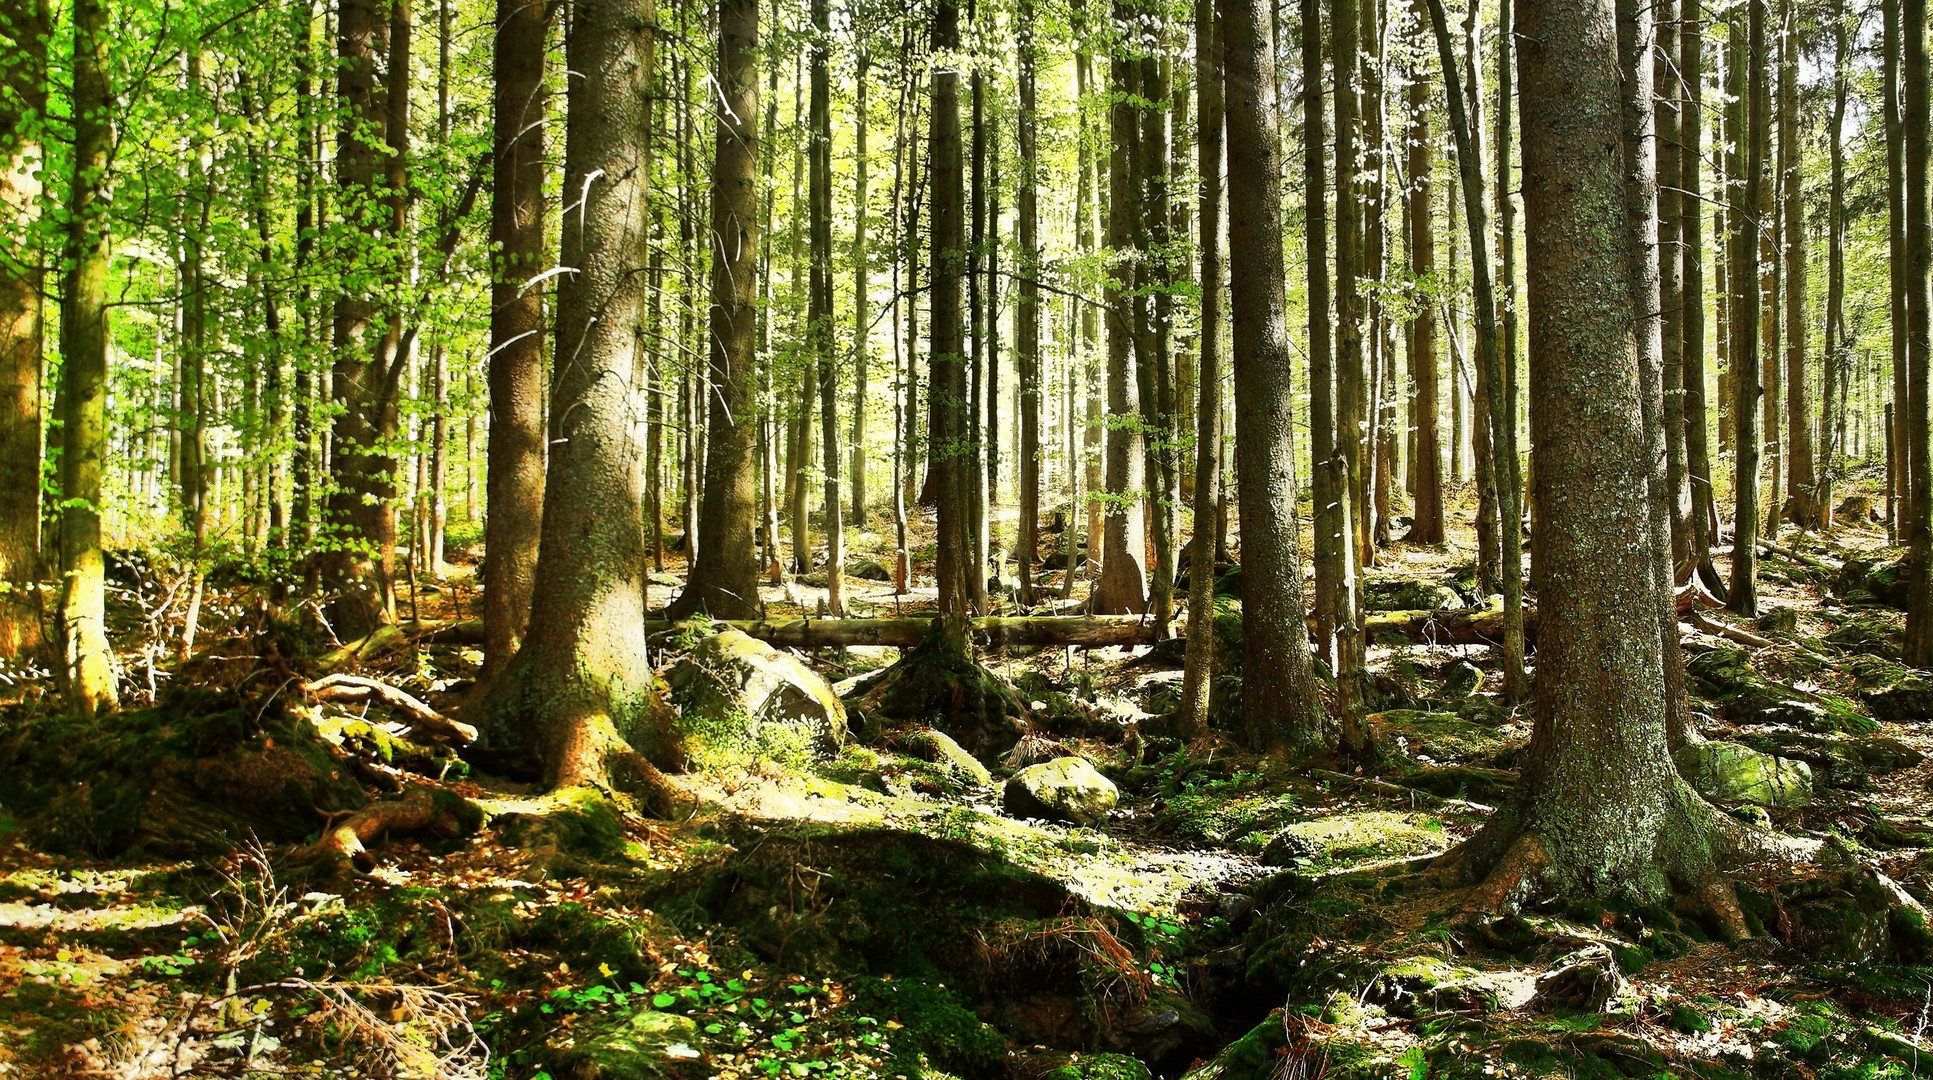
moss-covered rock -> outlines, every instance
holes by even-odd
[[[1927,910],[1888,877],[1866,866],[1853,866],[1840,871],[1814,874],[1776,884],[1769,892],[1748,891],[1748,908],[1769,929],[1777,930],[1793,948],[1814,959],[1844,963],[1895,962],[1922,963],[1933,955],[1933,932],[1929,931]]]
[[[1905,610],[1908,575],[1903,559],[1880,561],[1861,559],[1848,559],[1830,584],[1833,593],[1843,598],[1850,604],[1878,604],[1901,610]]]
[[[1462,609],[1465,605],[1463,599],[1455,589],[1447,585],[1432,581],[1402,578],[1369,578],[1362,583],[1362,602],[1367,611],[1421,611]]]
[[[1749,731],[1738,734],[1735,741],[1761,752],[1804,762],[1811,770],[1814,788],[1857,788],[1869,786],[1873,776],[1916,765],[1924,757],[1918,750],[1900,740],[1884,736],[1848,736],[1833,734],[1822,735],[1784,729]]]
[[[1041,1080],[1152,1080],[1152,1075],[1147,1066],[1138,1059],[1124,1054],[1110,1053],[1073,1053],[1062,1056],[1058,1055],[1040,1075]]]
[[[1261,861],[1272,866],[1291,866],[1302,860],[1339,862],[1412,856],[1441,851],[1448,845],[1441,821],[1420,813],[1368,810],[1340,813],[1288,826],[1276,833],[1264,849]]]
[[[1481,688],[1484,678],[1483,670],[1467,660],[1459,660],[1449,666],[1444,674],[1439,696],[1449,700],[1460,700],[1467,699]]]
[[[849,695],[860,710],[885,720],[923,723],[943,732],[983,762],[995,761],[1026,734],[1029,714],[1026,704],[1011,685],[965,652],[951,646],[938,631],[936,627],[919,645],[903,653],[899,662],[860,682]]]
[[[1842,669],[1853,677],[1858,697],[1880,721],[1899,724],[1915,724],[1933,720],[1933,682],[1901,664],[1879,656],[1861,655],[1848,658]]]
[[[1085,825],[1097,824],[1119,802],[1118,788],[1082,757],[1063,757],[1024,768],[1007,782],[1003,795],[1003,805],[1014,816],[1063,820]]]
[[[1280,1052],[1288,1043],[1288,1034],[1279,1010],[1258,1023],[1245,1034],[1231,1042],[1207,1061],[1189,1070],[1183,1080],[1274,1080],[1284,1062]]]
[[[1694,788],[1707,797],[1727,801],[1743,801],[1765,806],[1802,806],[1810,803],[1812,796],[1811,770],[1805,762],[1776,757],[1737,743],[1721,741],[1705,741],[1684,745],[1673,755],[1679,771]]]
[[[1741,649],[1714,649],[1693,659],[1687,666],[1688,674],[1695,680],[1701,696],[1723,707],[1725,718],[1737,726],[1785,725],[1816,733],[1867,733],[1876,729],[1876,722],[1858,712],[1851,703],[1835,694],[1807,692],[1769,680],[1754,670],[1749,652]]]
[[[904,732],[895,741],[895,747],[916,758],[934,765],[944,774],[969,787],[982,788],[991,786],[993,782],[992,774],[985,766],[945,733],[928,728]]]
[[[1501,1004],[1494,989],[1487,986],[1481,972],[1435,956],[1420,955],[1407,958],[1387,966],[1372,979],[1362,995],[1364,1001],[1381,1006],[1392,1015],[1410,1017],[1447,1011],[1470,1012],[1494,1012]]]
[[[681,1015],[646,1008],[579,1038],[574,1046],[560,1052],[559,1073],[574,1080],[687,1080],[708,1075],[695,1021]]]
[[[764,739],[763,727],[773,726],[801,733],[821,752],[836,752],[847,738],[847,709],[823,678],[800,659],[733,628],[704,638],[666,674],[676,704],[682,712],[689,742],[756,753]],[[703,756],[704,747],[694,744],[693,753]]]
[[[1501,735],[1495,727],[1470,721],[1453,712],[1428,712],[1416,710],[1389,710],[1369,718],[1374,743],[1386,754],[1429,764],[1459,763],[1485,765],[1509,764],[1517,748],[1515,743]]]
[[[1899,615],[1886,611],[1865,610],[1857,611],[1827,633],[1823,640],[1847,652],[1860,653],[1890,659],[1898,659],[1901,654],[1899,644],[1901,631]]]

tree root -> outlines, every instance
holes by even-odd
[[[360,676],[335,673],[303,685],[303,691],[318,701],[338,703],[376,701],[388,706],[410,719],[412,726],[439,740],[466,744],[475,741],[480,733],[475,727],[447,717],[407,692],[378,680]]]
[[[471,801],[431,785],[414,784],[397,797],[371,803],[326,828],[322,836],[303,853],[302,859],[340,868],[351,866],[366,873],[375,867],[375,858],[366,845],[385,834],[427,831],[447,840],[474,832],[485,821],[485,812]]]

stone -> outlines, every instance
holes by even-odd
[[[1857,655],[1847,661],[1845,668],[1854,678],[1858,696],[1880,721],[1902,725],[1922,723],[1933,719],[1933,683],[1911,669],[1883,658]]]
[[[559,1073],[574,1080],[677,1080],[708,1075],[696,1023],[688,1017],[647,1008],[584,1039],[564,1054]]]
[[[1790,946],[1813,960],[1853,964],[1885,962],[1923,963],[1932,945],[1926,909],[1889,877],[1868,867],[1855,865],[1841,872],[1819,874],[1783,886],[1768,898],[1776,909],[1775,918],[1763,920],[1769,929],[1777,928]]]
[[[1451,666],[1445,674],[1440,696],[1447,699],[1465,699],[1475,693],[1482,685],[1484,674],[1479,667],[1467,660],[1460,660]]]
[[[1059,1065],[1044,1074],[1043,1080],[1152,1080],[1152,1074],[1146,1065],[1136,1058],[1124,1054],[1110,1053],[1076,1053],[1065,1055]]]
[[[1288,826],[1277,832],[1264,849],[1260,861],[1271,866],[1291,866],[1299,860],[1327,859],[1340,861],[1405,857],[1444,851],[1448,839],[1439,822],[1422,814],[1372,810],[1334,814]]]
[[[1796,608],[1784,606],[1770,608],[1759,615],[1755,622],[1757,629],[1765,634],[1788,635],[1795,633],[1798,627],[1798,612]]]
[[[677,704],[688,712],[697,710],[718,718],[742,715],[755,738],[761,725],[783,725],[810,730],[820,750],[835,751],[847,741],[848,725],[847,709],[824,679],[796,656],[773,647],[733,628],[705,638],[666,674]]]
[[[1862,714],[1847,700],[1832,694],[1806,692],[1768,680],[1753,669],[1749,652],[1742,649],[1719,648],[1703,653],[1690,661],[1686,667],[1701,696],[1723,706],[1725,719],[1737,726],[1784,725],[1816,733],[1867,733],[1877,729],[1877,723]]]
[[[1394,578],[1364,580],[1362,587],[1362,601],[1366,611],[1425,611],[1462,609],[1465,604],[1460,594],[1448,585],[1422,580]]]
[[[1064,820],[1083,825],[1094,825],[1119,803],[1118,788],[1082,757],[1063,757],[1026,767],[1010,779],[1004,789],[1003,806],[1016,817]]]
[[[1805,762],[1776,757],[1734,742],[1706,741],[1686,744],[1673,755],[1679,771],[1697,791],[1709,798],[1779,807],[1802,806],[1811,803],[1812,771]]]
[[[897,747],[912,756],[935,765],[952,778],[971,787],[982,788],[992,786],[993,778],[989,770],[951,738],[942,732],[928,728],[905,733],[896,740]]]
[[[1496,1012],[1502,1003],[1495,988],[1487,985],[1478,970],[1449,962],[1438,957],[1419,955],[1391,964],[1373,977],[1362,995],[1365,1002],[1382,1006],[1391,1015],[1409,1018],[1444,1012]]]
[[[1509,766],[1516,746],[1493,726],[1464,719],[1455,713],[1408,710],[1388,710],[1368,718],[1373,742],[1385,753],[1430,764],[1473,764]]]
[[[1538,979],[1530,1005],[1534,1010],[1542,1012],[1564,1011],[1588,1013],[1610,1012],[1629,995],[1629,988],[1609,948],[1600,944],[1594,944],[1560,959],[1548,973]]]
[[[1802,761],[1812,769],[1814,787],[1855,788],[1868,786],[1871,774],[1891,772],[1918,764],[1924,757],[1919,751],[1898,739],[1882,736],[1851,737],[1834,734],[1815,734],[1801,731],[1780,730],[1739,734],[1736,740],[1759,751]]]
[[[1868,524],[1879,520],[1880,516],[1871,497],[1863,495],[1847,495],[1834,510],[1835,521],[1844,524]]]
[[[1889,612],[1866,610],[1854,614],[1825,635],[1824,642],[1836,645],[1849,652],[1896,660],[1901,656],[1899,644],[1900,636],[1899,617]]]
[[[861,558],[853,562],[848,572],[851,577],[862,580],[881,582],[888,582],[892,580],[891,570],[874,558]]]

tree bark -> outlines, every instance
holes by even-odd
[[[1197,375],[1196,435],[1188,605],[1189,619],[1182,686],[1175,725],[1178,736],[1191,740],[1207,733],[1210,690],[1217,662],[1212,613],[1214,605],[1214,530],[1216,490],[1219,486],[1221,289],[1224,272],[1222,226],[1224,126],[1224,56],[1214,0],[1195,0],[1195,84],[1198,101],[1197,147],[1201,301],[1199,371]],[[1313,83],[1317,103],[1313,116],[1321,116],[1319,56],[1317,78]],[[1308,225],[1312,235],[1323,226],[1319,216]],[[1319,202],[1323,188],[1320,183],[1310,186]],[[1323,293],[1323,321],[1326,325],[1326,287]],[[1304,0],[1306,12],[1317,0]]]
[[[833,615],[844,614],[843,581],[844,539],[837,359],[835,355],[832,247],[832,150],[829,59],[831,31],[828,0],[811,0],[814,34],[810,49],[811,61],[809,159],[809,191],[810,247],[808,335],[812,353],[816,358],[823,446],[824,510],[828,554],[827,567],[828,606]],[[755,193],[748,193],[752,207],[756,207]],[[748,514],[743,526],[749,529],[753,522]],[[855,296],[855,304],[863,307],[863,297]],[[749,387],[749,366],[745,380]]]
[[[61,321],[62,378],[59,395],[62,445],[60,463],[60,636],[63,657],[61,683],[69,706],[87,716],[117,707],[116,666],[105,622],[105,564],[101,539],[102,468],[108,449],[107,392],[109,231],[108,204],[114,98],[109,78],[110,23],[104,0],[76,0],[73,9],[73,101],[74,157],[68,192]]]
[[[1781,0],[1784,43],[1779,78],[1779,150],[1783,212],[1785,279],[1786,486],[1789,500],[1781,510],[1787,520],[1806,530],[1815,527],[1818,518],[1810,387],[1807,369],[1807,267],[1802,186],[1802,158],[1798,77],[1800,45],[1794,0]]]
[[[42,194],[43,126],[48,94],[47,34],[49,23],[46,0],[28,0],[0,11],[0,36],[11,59],[0,63],[0,362],[0,660],[25,659],[39,649],[43,640],[38,580],[40,573],[41,416],[43,325],[40,293],[44,282],[42,246],[38,233]]]
[[[1901,34],[1901,0],[1882,0],[1883,23],[1882,108],[1887,160],[1890,309],[1892,327],[1906,327],[1908,318],[1908,255],[1906,234],[1905,175],[1903,114],[1900,96]],[[1898,544],[1909,534],[1906,519],[1910,518],[1910,462],[1906,461],[1908,384],[1908,335],[1897,330],[1890,335],[1893,413],[1889,444],[1897,449],[1888,513],[1889,539]]]
[[[1289,446],[1292,417],[1291,362],[1287,341],[1280,185],[1280,123],[1274,91],[1274,52],[1265,0],[1221,0],[1229,187],[1232,353],[1235,384],[1245,389],[1236,399],[1236,465],[1243,537],[1244,729],[1251,746],[1316,751],[1333,743],[1328,722],[1317,702],[1313,672],[1305,634],[1294,466]],[[1306,14],[1315,0],[1305,0]]]
[[[1933,139],[1933,117],[1929,108],[1929,80],[1933,80],[1928,57],[1926,0],[1902,0],[1903,73],[1904,95],[1902,119],[1905,164],[1907,333],[1906,458],[1908,463],[1909,529],[1905,531],[1910,571],[1906,626],[1903,645],[1904,661],[1919,668],[1933,666],[1933,461],[1929,461],[1929,424],[1933,422],[1933,409],[1929,409],[1929,308],[1929,275],[1933,273],[1933,233],[1928,220],[1929,141]]]
[[[1407,539],[1414,543],[1439,544],[1446,540],[1438,414],[1439,402],[1437,324],[1433,303],[1418,303],[1408,329],[1410,376],[1414,387],[1415,447],[1410,468],[1414,478],[1413,524]],[[1426,65],[1419,61],[1414,65],[1408,90],[1407,149],[1408,188],[1405,206],[1410,275],[1418,282],[1434,282],[1436,272],[1433,206],[1434,139],[1430,126],[1430,91],[1425,75]],[[1416,0],[1417,15],[1427,19],[1426,0]]]
[[[1019,68],[1017,236],[1019,253],[1017,301],[1014,316],[1015,354],[1019,384],[1018,539],[1015,556],[1019,579],[1019,602],[1029,608],[1035,603],[1034,567],[1037,559],[1040,506],[1042,375],[1040,356],[1041,306],[1039,282],[1041,267],[1037,193],[1038,163],[1035,111],[1037,106],[1035,78],[1036,50],[1033,0],[1020,0],[1015,27],[1018,36]],[[1073,569],[1071,557],[1065,572],[1071,577]]]
[[[1833,100],[1831,127],[1828,135],[1830,179],[1827,233],[1828,273],[1819,430],[1822,443],[1815,483],[1815,524],[1828,531],[1833,525],[1835,483],[1843,466],[1845,401],[1838,391],[1848,359],[1844,310],[1846,213],[1844,128],[1849,96],[1850,34],[1844,0],[1837,0],[1830,13],[1834,39]]]
[[[1690,501],[1690,557],[1709,586],[1722,587],[1711,558],[1717,527],[1716,501],[1712,480],[1706,387],[1704,293],[1704,224],[1706,211],[1701,171],[1705,110],[1703,96],[1703,20],[1699,11],[1687,3],[1680,26],[1680,58],[1678,70],[1685,91],[1679,121],[1679,186],[1682,272],[1682,372],[1685,462]]]
[[[1746,159],[1742,183],[1732,177],[1729,215],[1732,232],[1728,276],[1732,286],[1731,329],[1732,361],[1729,374],[1733,392],[1732,413],[1736,462],[1732,572],[1728,603],[1729,609],[1749,617],[1757,615],[1755,547],[1758,529],[1760,346],[1759,213],[1764,165],[1761,135],[1766,127],[1762,89],[1765,78],[1764,0],[1747,0],[1744,27],[1735,18],[1732,29],[1735,41],[1743,31],[1746,56],[1740,70],[1746,84],[1742,111],[1748,114],[1742,131],[1731,132],[1735,143],[1742,141]]]
[[[1320,500],[1339,530],[1331,540],[1339,550],[1319,562],[1341,559],[1332,598],[1334,643],[1332,662],[1345,716],[1358,711],[1365,652],[1358,587],[1365,556],[1357,544],[1364,531],[1357,519],[1368,511],[1363,504],[1361,452],[1363,416],[1362,306],[1358,283],[1361,248],[1361,200],[1357,188],[1361,159],[1357,127],[1360,115],[1359,0],[1331,0],[1332,39],[1330,53],[1335,79],[1335,217],[1334,262],[1336,341],[1333,369],[1333,448],[1329,454],[1317,454],[1312,461],[1333,473],[1327,499]],[[1236,204],[1231,197],[1231,227]],[[1232,64],[1234,43],[1229,45]]]
[[[1136,63],[1118,54],[1111,58],[1109,186],[1106,215],[1107,246],[1112,256],[1103,302],[1107,313],[1107,341],[1104,520],[1101,577],[1094,590],[1091,607],[1094,614],[1140,613],[1146,608],[1145,523],[1139,492],[1144,479],[1139,430],[1142,419],[1131,395],[1130,380],[1136,328],[1133,312],[1135,229],[1140,213],[1136,169],[1138,136]],[[1133,27],[1136,17],[1122,0],[1116,0],[1116,25],[1121,28]]]
[[[1690,568],[1690,528],[1685,463],[1684,326],[1687,308],[1684,293],[1683,202],[1676,191],[1683,170],[1680,158],[1681,119],[1686,107],[1678,64],[1679,0],[1666,0],[1653,19],[1657,44],[1651,59],[1655,94],[1656,170],[1663,415],[1664,483],[1671,568],[1674,584],[1680,567]]]
[[[936,482],[937,593],[944,640],[949,647],[964,651],[968,611],[971,538],[967,501],[973,455],[967,444],[967,371],[963,337],[963,277],[967,257],[963,197],[964,187],[957,69],[946,61],[936,64],[932,74],[930,139],[930,280],[928,432],[929,466]],[[936,56],[944,57],[960,46],[958,0],[936,0],[931,43]]]
[[[521,0],[498,0],[495,57],[493,153],[495,162],[491,204],[491,240],[498,254],[491,290],[489,384],[490,432],[487,453],[483,614],[486,630],[483,652],[486,680],[501,671],[520,646],[530,613],[533,579],[541,531],[545,458],[543,403],[543,311],[541,286],[529,283],[540,274],[544,255],[545,207],[543,191],[548,94],[544,82],[548,6]]]
[[[869,172],[867,87],[872,58],[862,47],[856,59],[855,143],[854,158],[854,224],[852,254],[853,277],[853,335],[854,391],[848,483],[852,490],[851,513],[853,525],[863,531],[867,525],[868,507],[866,476],[868,459],[866,453],[870,350],[868,340],[871,321],[871,274],[867,244]]]

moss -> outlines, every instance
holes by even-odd
[[[980,1020],[953,990],[939,983],[918,979],[882,979],[862,976],[849,985],[855,1007],[867,1015],[904,1025],[891,1039],[897,1066],[917,1068],[921,1057],[949,1071],[977,1073],[994,1067],[1007,1052],[1007,1040],[994,1028]],[[1112,1072],[1078,1074],[1095,1080],[1115,1080]]]
[[[1279,1052],[1288,1042],[1282,1017],[1278,1014],[1272,1014],[1227,1045],[1209,1061],[1189,1071],[1185,1080],[1273,1080],[1284,1059]]]
[[[1500,736],[1495,725],[1469,721],[1458,714],[1392,709],[1370,719],[1375,740],[1383,751],[1400,757],[1436,763],[1457,763],[1504,767],[1514,764],[1517,747],[1514,741]]]

